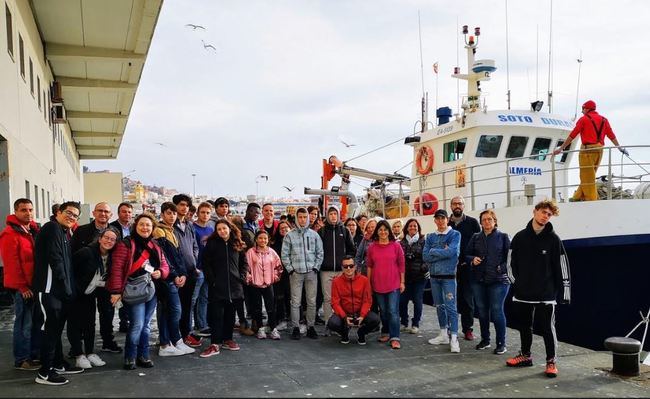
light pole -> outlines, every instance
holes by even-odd
[[[256,182],[256,201],[259,200],[259,182],[262,180],[268,181],[268,176],[266,175],[258,175],[255,180]]]
[[[196,174],[194,173],[192,173],[193,185],[193,199],[197,198],[196,197],[196,193],[195,180]]]

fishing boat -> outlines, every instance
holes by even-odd
[[[452,78],[467,81],[467,95],[463,97],[460,112],[454,115],[448,107],[437,108],[435,127],[423,117],[419,131],[405,138],[404,144],[412,147],[413,163],[410,176],[377,173],[353,167],[333,157],[323,161],[322,189],[305,189],[306,193],[323,195],[325,205],[329,196],[340,196],[343,208],[359,201],[347,190],[351,175],[374,179],[372,186],[380,205],[370,206],[372,199],[354,209],[355,214],[372,212],[390,219],[416,218],[426,233],[436,230],[432,215],[439,208],[450,209],[450,200],[455,196],[463,196],[466,202],[465,213],[475,217],[484,209],[494,209],[498,217],[499,229],[512,236],[524,227],[532,216],[533,204],[550,197],[558,202],[560,215],[552,219],[555,230],[562,239],[569,256],[572,282],[572,301],[570,305],[557,307],[557,331],[560,340],[592,349],[602,349],[605,337],[626,335],[640,319],[639,312],[647,313],[650,303],[650,295],[646,285],[650,280],[650,267],[646,259],[650,251],[650,199],[649,166],[622,155],[616,147],[605,147],[597,181],[601,200],[584,202],[568,202],[576,185],[572,180],[579,169],[576,163],[580,147],[575,140],[563,154],[552,156],[553,150],[562,144],[575,125],[574,119],[563,115],[542,112],[542,101],[533,102],[529,110],[490,110],[481,95],[481,82],[487,82],[496,71],[495,60],[476,59],[480,29],[469,35],[466,25],[463,29],[468,68],[465,74],[456,66]],[[637,157],[650,156],[650,145],[626,147]],[[343,179],[341,185],[329,189],[328,182],[339,174]]]

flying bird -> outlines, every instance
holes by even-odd
[[[211,44],[207,44],[202,40],[201,39],[204,49],[206,49],[206,50],[211,48],[214,51],[216,51],[216,48]]]
[[[292,192],[295,187],[290,187],[292,188],[285,186],[282,187],[285,188],[287,191]]]
[[[347,148],[349,148],[357,145],[355,144],[349,144],[342,140],[340,140],[342,144],[343,143]]]
[[[166,147],[168,146],[163,143],[159,142],[157,142],[153,143],[162,147]]]
[[[193,28],[193,30],[200,29],[206,30],[204,29],[206,28],[200,25],[191,24],[187,24],[184,26]]]

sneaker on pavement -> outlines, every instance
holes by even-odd
[[[270,336],[270,338],[273,340],[280,340],[281,338],[280,334],[277,328],[275,328],[271,331]]]
[[[366,345],[366,340],[365,335],[361,334],[358,334],[357,343],[360,345]]]
[[[499,355],[503,354],[507,352],[507,348],[505,345],[501,345],[497,344],[497,345],[493,352],[494,354]]]
[[[23,370],[32,371],[40,369],[40,365],[35,363],[31,360],[27,359],[15,364],[14,368],[18,370]]]
[[[395,349],[393,350],[399,349],[401,348],[401,344],[399,340],[392,340],[390,344],[391,345],[391,349]]]
[[[281,321],[276,327],[278,331],[282,331],[286,329],[287,329],[288,325],[286,321]]]
[[[472,341],[475,340],[475,337],[472,330],[469,330],[464,333],[464,339],[468,341]]]
[[[306,334],[307,330],[307,325],[303,324],[300,324],[299,329],[301,334]]]
[[[533,361],[532,356],[528,355],[525,355],[520,352],[516,357],[510,358],[506,360],[506,365],[510,367],[529,367],[533,366]]]
[[[86,356],[88,360],[93,367],[100,367],[106,365],[106,362],[101,359],[97,354],[92,353]]]
[[[89,369],[93,367],[87,357],[83,354],[76,357],[76,363],[75,361],[76,367],[78,367],[84,369]]]
[[[451,342],[447,333],[441,333],[436,337],[429,340],[428,341],[429,344],[434,345],[439,345],[448,344]]]
[[[216,355],[218,355],[220,352],[219,346],[215,344],[211,344],[202,352],[198,355],[202,358],[207,358]]]
[[[34,381],[39,384],[56,386],[57,385],[63,385],[69,383],[68,379],[60,375],[56,372],[51,370],[46,375],[42,375],[41,372],[37,372],[37,376]]]
[[[183,355],[186,354],[190,354],[195,353],[196,349],[193,348],[187,345],[183,342],[184,341],[180,339],[176,342],[175,346],[177,350],[181,351]]]
[[[123,365],[123,369],[126,370],[135,370],[136,368],[135,360],[133,359],[125,359],[125,361]]]
[[[296,340],[300,340],[301,336],[301,332],[299,328],[298,327],[294,327],[292,331],[291,339]]]
[[[318,335],[314,327],[312,326],[308,328],[306,335],[309,338],[313,339],[317,339],[318,337]]]
[[[460,353],[460,347],[457,335],[452,335],[450,342],[450,351],[453,353]]]
[[[177,348],[173,345],[170,344],[164,347],[162,346],[159,347],[158,355],[161,357],[166,357],[181,356],[185,354],[183,351]]]
[[[349,344],[350,340],[349,339],[349,333],[347,332],[343,332],[345,333],[341,334],[341,337],[339,342],[342,344]]]
[[[138,367],[145,368],[150,368],[154,367],[154,364],[152,360],[142,357],[138,357],[136,360],[136,364]]]
[[[490,348],[491,346],[490,342],[486,340],[482,340],[475,346],[476,350],[482,350]]]
[[[252,328],[251,328],[247,326],[243,326],[245,327],[240,327],[239,330],[240,334],[246,336],[251,336],[255,335],[255,333]]]
[[[83,372],[84,370],[83,368],[72,366],[66,361],[64,360],[62,364],[57,367],[54,367],[54,371],[59,374],[65,375],[70,374],[78,374]]]
[[[545,374],[548,378],[553,378],[557,377],[558,371],[556,365],[554,361],[549,361],[546,363]]]
[[[203,341],[203,339],[199,337],[198,339],[192,335],[190,334],[184,338],[183,341],[187,346],[194,347],[198,347],[202,345]]]
[[[107,343],[103,343],[101,351],[103,352],[118,353],[122,353],[123,349],[114,341],[112,341]]]
[[[209,327],[205,327],[207,328],[200,329],[200,330],[196,332],[196,335],[200,337],[210,337],[211,335],[211,331]]]
[[[415,326],[412,326],[409,330],[408,332],[411,334],[418,334],[419,332],[419,327]]]
[[[400,330],[400,332],[405,332],[409,331],[409,327],[406,325],[401,325]]]
[[[226,340],[221,347],[223,349],[229,350],[232,351],[238,351],[240,350],[240,346],[233,340]]]
[[[381,343],[385,343],[389,341],[390,337],[387,335],[383,334],[379,336],[377,340]]]
[[[260,339],[266,339],[267,337],[266,333],[264,328],[260,328],[257,333],[257,338]]]

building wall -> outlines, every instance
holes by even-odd
[[[91,209],[99,202],[106,202],[110,204],[113,209],[114,216],[116,216],[117,207],[122,201],[122,173],[102,172],[94,172],[90,173],[83,173],[84,191],[84,202],[90,205]]]
[[[37,220],[43,222],[49,217],[51,204],[70,200],[83,201],[83,190],[79,160],[68,124],[52,124],[49,109],[50,87],[53,80],[53,74],[46,60],[42,41],[28,1],[24,0],[0,0],[0,141],[6,141],[7,161],[3,164],[0,156],[0,180],[4,179],[6,184],[0,184],[0,190],[5,190],[0,196],[0,220],[4,221],[6,214],[13,212],[13,202],[18,198],[27,197],[34,201]],[[13,56],[10,52],[7,28],[7,8],[11,14]],[[25,73],[21,75],[19,37],[23,40]],[[33,66],[33,94],[30,85],[30,58]]]

